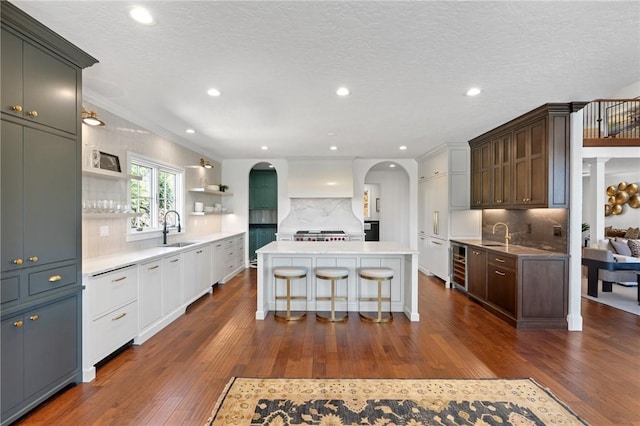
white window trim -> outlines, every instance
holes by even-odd
[[[186,230],[185,201],[186,191],[186,173],[185,169],[179,166],[137,153],[129,151],[127,154],[127,174],[130,170],[133,157],[134,158],[143,162],[149,163],[149,165],[162,167],[174,172],[177,174],[178,180],[176,187],[181,190],[176,195],[176,205],[180,216],[181,228],[180,234],[184,234]],[[163,237],[162,230],[158,229],[152,229],[140,231],[132,231],[128,225],[127,228],[126,242],[138,241]],[[130,185],[127,185],[127,200],[131,199]],[[177,230],[173,230],[169,235],[178,235]]]

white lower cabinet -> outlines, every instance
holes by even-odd
[[[180,253],[175,255],[162,259],[162,315],[165,316],[170,314],[180,307],[182,299],[182,261]]]
[[[207,245],[183,252],[183,260],[184,264],[183,271],[183,290],[182,299],[183,303],[190,303],[202,295],[203,293],[211,290],[211,245]]]
[[[211,290],[214,283],[229,279],[244,267],[244,234],[203,244],[162,256],[154,255],[135,264],[114,265],[111,270],[84,276],[83,309],[83,382],[91,382],[96,376],[95,365],[114,352],[131,341],[135,344],[142,344],[184,313],[188,305]]]
[[[113,352],[133,339],[138,335],[138,265],[130,265],[125,267],[87,277],[84,282],[85,288],[83,300],[83,382],[92,381],[95,377],[95,364]]]
[[[162,281],[163,271],[162,267],[163,263],[161,259],[139,265],[139,322],[140,330],[144,330],[159,320],[162,316]]]

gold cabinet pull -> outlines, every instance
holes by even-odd
[[[174,259],[169,262],[174,263],[179,261],[179,258],[175,259]]]
[[[36,117],[38,116],[38,112],[35,110],[31,110],[33,111],[28,111],[27,114],[28,115],[32,117]]]
[[[12,262],[13,264],[18,265],[22,265],[23,263],[23,259],[19,258],[12,260]]]
[[[112,321],[116,321],[120,319],[121,319],[127,315],[126,313],[127,312],[123,313],[114,318],[112,318]]]
[[[61,280],[62,278],[62,276],[60,275],[54,275],[50,277],[49,277],[48,281],[51,282],[56,282]]]
[[[31,321],[35,321],[39,320],[39,315],[35,314],[36,315],[33,315],[29,317]]]
[[[34,262],[34,263],[39,261],[39,258],[37,256],[33,256],[29,258],[29,261]]]
[[[495,270],[495,273],[499,275],[503,276],[507,275],[505,273],[497,270]]]
[[[21,320],[17,320],[19,321],[16,321],[12,324],[16,327],[22,327],[23,325],[23,321]]]
[[[13,111],[19,112],[22,112],[23,109],[21,105],[14,105],[9,108]]]
[[[505,263],[505,260],[500,258],[495,258],[495,261],[501,263]]]
[[[159,266],[157,265],[154,266],[150,267],[149,266],[148,270],[154,270],[159,268]]]
[[[125,280],[128,277],[124,276],[123,277],[117,278],[112,280],[112,282],[117,282]]]

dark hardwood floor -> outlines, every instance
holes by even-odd
[[[444,288],[442,281],[420,274],[420,322],[413,323],[398,313],[392,323],[382,325],[362,323],[355,312],[345,324],[318,323],[313,315],[299,323],[276,322],[271,315],[264,321],[255,321],[256,300],[255,269],[248,270],[192,305],[186,314],[141,346],[132,346],[98,369],[96,381],[67,388],[21,420],[22,425],[151,425],[174,424],[202,425],[209,415],[222,389],[232,376],[257,377],[404,378],[532,378],[552,392],[592,425],[640,425],[640,317],[583,299],[584,332],[550,330],[530,331],[517,330],[485,311],[459,292]]]

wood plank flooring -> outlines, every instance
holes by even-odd
[[[209,415],[222,389],[232,376],[255,377],[400,378],[532,378],[551,391],[592,425],[640,425],[640,317],[583,299],[584,332],[550,330],[530,331],[517,330],[488,313],[461,293],[445,288],[440,280],[420,274],[419,283],[421,322],[413,323],[398,313],[391,324],[362,323],[354,312],[345,324],[318,323],[312,315],[301,323],[281,323],[269,316],[265,321],[255,321],[256,299],[255,269],[248,269],[228,283],[215,288],[213,295],[204,297],[189,308],[186,314],[141,346],[132,346],[98,369],[96,381],[67,388],[18,422],[22,425],[201,425]]]

